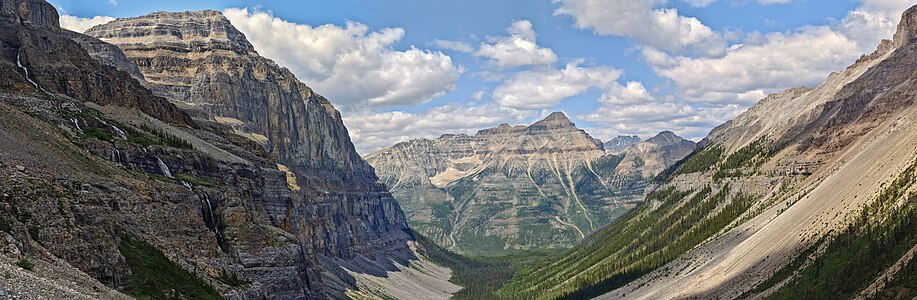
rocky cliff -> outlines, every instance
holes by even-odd
[[[444,135],[434,140],[419,139],[401,143],[365,156],[404,208],[413,228],[445,247],[468,254],[498,254],[521,250],[565,247],[574,243],[638,203],[647,179],[692,151],[695,143],[675,137],[669,132],[630,148],[620,155],[606,154],[601,143],[576,126],[563,113],[557,112],[529,126],[504,124],[493,128],[480,130],[476,135]],[[618,167],[621,162],[626,162],[626,168]]]
[[[208,77],[212,84],[196,83],[210,95],[234,95],[209,98],[175,98],[181,109],[162,96],[178,97],[161,90],[164,74],[149,75],[149,65],[134,65],[135,57],[99,40],[59,29],[55,8],[42,0],[0,1],[0,114],[0,233],[3,264],[34,262],[34,271],[20,270],[0,281],[16,294],[57,298],[120,298],[123,292],[135,297],[158,297],[159,293],[188,298],[220,296],[235,299],[258,299],[269,297],[292,299],[400,295],[389,286],[412,286],[419,297],[442,297],[457,288],[447,282],[448,271],[419,260],[412,253],[406,223],[399,206],[376,180],[371,168],[355,153],[338,114],[327,100],[313,93],[284,69],[257,55],[218,13],[208,12],[168,14],[173,21],[184,18],[186,25],[174,27],[147,19],[147,25],[159,28],[146,33],[139,29],[134,35],[171,33],[194,39],[185,45],[172,40],[157,44],[162,61],[180,61],[183,67],[193,63],[212,72],[193,73],[196,78]],[[166,260],[153,268],[196,282],[183,288],[159,284],[180,284],[137,265],[136,244],[149,246],[140,262],[149,261],[159,250]],[[41,289],[12,283],[29,278],[39,278]],[[212,18],[215,28],[200,27],[197,18]],[[147,78],[154,92],[144,87]]]
[[[356,152],[338,113],[327,99],[317,94],[286,69],[259,55],[241,33],[217,11],[179,12],[159,12],[140,17],[120,19],[87,30],[86,34],[118,46],[138,66],[155,93],[174,101],[196,118],[220,123],[232,128],[234,132],[262,145],[277,157],[279,162],[293,173],[301,195],[291,203],[268,210],[277,225],[296,235],[315,252],[335,257],[350,258],[358,254],[372,254],[391,245],[405,245],[405,219],[396,203],[383,187],[379,185],[372,169]]]

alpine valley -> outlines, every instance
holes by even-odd
[[[404,209],[412,228],[450,250],[469,255],[500,255],[522,250],[566,248],[574,244],[599,227],[610,222],[641,202],[648,182],[661,172],[693,151],[696,143],[681,138],[670,132],[664,132],[643,142],[635,142],[619,153],[607,152],[602,143],[574,125],[562,112],[556,112],[529,126],[504,124],[494,128],[481,130],[472,136],[462,134],[444,135],[434,140],[422,139],[412,140],[369,154],[365,157]]]
[[[400,139],[361,156],[354,144],[364,138],[347,114],[358,113],[311,88],[316,85],[269,58],[255,38],[226,11],[155,12],[140,16],[114,19],[81,32],[66,30],[55,6],[43,0],[0,0],[0,299],[819,299],[917,299],[917,16],[917,5],[903,12],[894,36],[817,86],[793,88],[766,97],[695,142],[660,128],[643,137],[622,135],[603,143],[576,125],[564,112],[542,111],[531,125],[501,125],[476,131],[436,133],[437,138]],[[437,42],[480,59],[505,41],[555,62],[554,52],[536,45],[531,23],[519,21],[507,30],[510,37],[486,36],[478,49],[462,43]],[[552,81],[572,77],[581,83],[598,77],[572,62]],[[355,22],[345,28],[384,42],[405,33],[393,30],[368,33]],[[676,16],[679,24],[692,20],[654,6],[647,17]],[[490,63],[510,70],[519,60],[495,60]],[[412,47],[403,56],[441,55]],[[343,39],[319,41],[298,37],[319,45],[339,45]],[[550,93],[551,82],[541,82],[538,93]],[[570,113],[581,124],[593,119]],[[588,7],[599,16],[608,7]],[[367,57],[347,57],[354,62],[366,62]],[[651,92],[635,90],[636,99]],[[361,50],[381,46],[366,42]]]

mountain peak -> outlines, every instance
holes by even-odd
[[[567,116],[563,112],[559,111],[555,112],[553,112],[541,121],[550,121],[555,122],[553,121],[566,122],[570,122],[572,123]]]
[[[670,131],[663,131],[655,136],[646,140],[646,142],[653,143],[658,143],[667,144],[684,140],[683,138]]]
[[[125,18],[120,18],[106,24],[98,25],[87,30],[87,35],[115,43],[132,43],[151,44],[158,43],[184,45],[188,48],[200,52],[215,50],[228,50],[242,54],[255,53],[254,48],[246,38],[221,12],[213,10],[169,12],[160,11],[137,17]],[[171,30],[162,30],[163,26],[168,26]]]
[[[553,112],[545,118],[532,124],[529,128],[537,130],[545,130],[565,128],[575,128],[575,124],[562,112]]]
[[[902,15],[901,20],[898,25],[897,30],[893,38],[894,46],[899,47],[917,38],[917,6],[913,6],[905,11]]]

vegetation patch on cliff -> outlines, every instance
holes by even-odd
[[[124,285],[123,292],[138,299],[222,299],[221,295],[207,282],[168,259],[160,250],[147,242],[123,237],[119,246],[119,250],[124,257],[130,269],[131,273]]]

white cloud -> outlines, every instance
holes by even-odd
[[[451,50],[466,53],[470,53],[474,52],[474,47],[466,42],[458,41],[446,40],[436,39],[431,43],[435,46],[442,49]]]
[[[599,101],[607,104],[624,105],[643,104],[651,101],[655,98],[649,93],[641,82],[633,81],[629,81],[624,85],[614,84],[610,90],[603,94]]]
[[[506,30],[509,36],[489,37],[489,43],[482,43],[479,49],[474,55],[488,59],[488,63],[494,66],[502,68],[535,65],[547,65],[555,63],[558,59],[557,55],[551,49],[538,46],[536,42],[537,36],[532,27],[532,23],[527,20],[519,20],[514,22]]]
[[[679,51],[690,48],[695,48],[703,53],[714,54],[722,51],[724,43],[723,38],[716,32],[694,17],[687,17],[679,15],[677,9],[659,7],[668,2],[665,0],[553,0],[561,6],[554,11],[555,15],[569,15],[575,20],[575,26],[581,29],[590,29],[599,35],[620,36],[631,38],[642,44],[671,51]],[[703,6],[713,1],[695,0],[687,2],[693,5]]]
[[[826,26],[809,26],[790,31],[764,34],[752,33],[746,36],[742,44],[734,45],[721,57],[702,57],[674,56],[650,47],[643,47],[642,52],[643,58],[653,67],[656,73],[672,81],[676,88],[678,96],[689,101],[711,104],[733,103],[748,106],[763,98],[766,94],[780,91],[792,87],[817,85],[825,79],[829,73],[840,70],[854,62],[860,55],[873,51],[881,39],[891,37],[894,32],[902,11],[911,4],[906,1],[864,1],[861,7],[849,13],[844,19]]]
[[[617,80],[622,75],[622,71],[606,66],[586,67],[580,66],[581,61],[575,61],[567,64],[562,70],[550,69],[525,71],[517,73],[497,86],[492,94],[493,99],[498,103],[503,106],[521,109],[529,109],[548,108],[567,98],[581,94],[594,87],[604,91],[609,90],[618,85]]]
[[[84,18],[67,15],[61,15],[59,19],[61,27],[75,32],[83,33],[88,29],[95,26],[107,23],[116,19],[108,16],[97,16],[90,18]]]
[[[359,152],[365,154],[400,142],[419,137],[434,138],[446,133],[458,133],[473,134],[479,129],[496,126],[501,123],[519,124],[536,114],[532,111],[520,110],[489,104],[477,106],[466,106],[454,104],[448,104],[424,111],[415,113],[398,111],[388,112],[368,112],[349,114],[344,117],[344,121]]]
[[[709,103],[740,103],[749,105],[760,99],[741,99],[741,95],[750,91],[761,90],[772,92],[794,86],[813,85],[823,81],[827,74],[849,64],[861,54],[855,42],[840,34],[825,27],[812,27],[800,32],[766,34],[758,44],[746,44],[736,49],[728,51],[725,56],[718,58],[707,58],[677,57],[672,67],[661,66],[657,67],[657,73],[673,81],[683,97],[691,101]],[[820,51],[809,51],[817,48]],[[658,59],[647,59],[653,61]]]
[[[479,90],[473,94],[472,95],[473,100],[478,101],[476,100],[481,100],[486,93],[487,92],[483,90]]]
[[[376,107],[422,103],[436,98],[453,89],[455,83],[463,72],[463,68],[454,64],[449,56],[442,53],[418,49],[412,46],[402,51],[394,49],[394,45],[404,37],[404,30],[400,28],[384,28],[378,31],[372,31],[364,24],[349,22],[343,27],[331,24],[314,27],[309,25],[292,23],[274,17],[268,13],[235,8],[225,9],[224,14],[234,26],[244,33],[261,55],[275,60],[281,65],[287,67],[300,79],[320,93],[326,96],[340,108],[346,110],[364,106]]]

